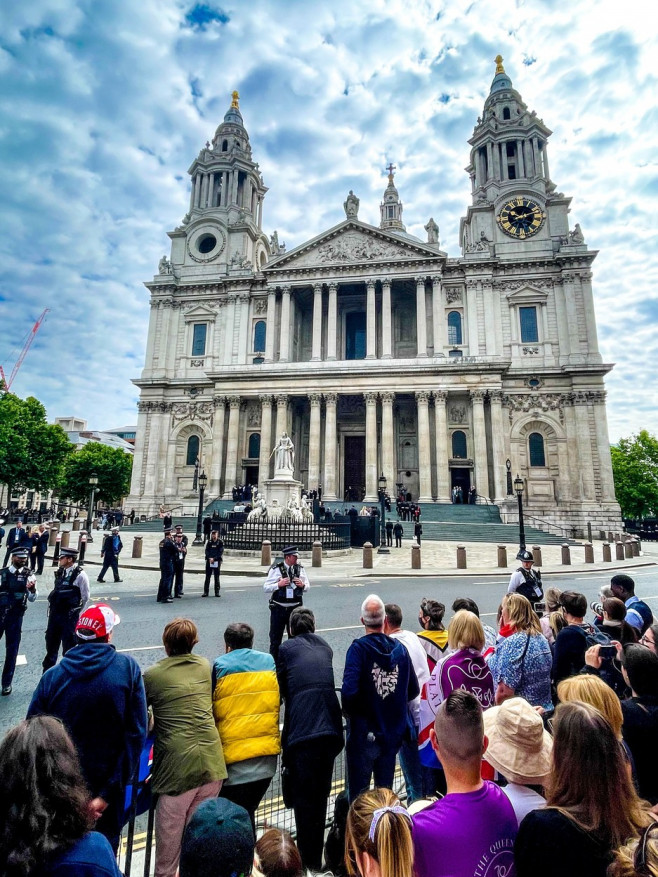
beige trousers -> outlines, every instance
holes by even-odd
[[[218,780],[177,795],[159,795],[155,816],[155,837],[156,843],[155,866],[155,877],[175,877],[178,869],[183,831],[199,804],[208,799],[218,797],[222,784],[222,780]]]

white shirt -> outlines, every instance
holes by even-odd
[[[274,565],[269,571],[263,587],[266,593],[275,592],[278,588],[278,583],[283,577],[277,565]],[[304,592],[308,591],[310,584],[308,577],[304,568],[301,564],[298,564],[299,568],[299,578],[303,585]],[[290,577],[290,567],[284,564],[287,572],[287,577]]]
[[[27,580],[27,584],[28,588],[27,595],[28,602],[33,602],[37,599],[36,578],[35,574],[30,574]],[[9,572],[13,573],[17,573],[22,568],[17,568],[11,563],[8,568]],[[33,587],[34,585],[34,590],[29,590]]]
[[[508,798],[512,805],[519,825],[525,816],[533,810],[546,808],[546,800],[536,792],[528,787],[514,783],[508,783],[502,790]]]
[[[405,647],[408,653],[418,680],[419,691],[422,691],[423,685],[429,681],[430,675],[427,660],[427,655],[417,635],[411,631],[400,629],[389,634],[390,637],[399,640]],[[419,727],[420,717],[420,693],[410,704],[412,713],[416,727]]]

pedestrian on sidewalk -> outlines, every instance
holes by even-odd
[[[27,550],[15,548],[11,556],[11,564],[0,571],[0,638],[5,635],[5,659],[2,675],[2,696],[9,696],[12,691],[12,684],[21,637],[23,621],[28,602],[33,602],[37,599],[36,579],[27,566]]]
[[[393,528],[393,532],[395,537],[395,547],[402,547],[402,543],[403,529],[402,523],[398,520],[395,524]]]
[[[386,541],[387,547],[392,547],[392,541],[394,526],[393,522],[391,520],[387,520],[385,525],[386,535]]]
[[[202,596],[208,598],[211,575],[214,580],[214,591],[215,597],[220,597],[220,569],[223,558],[224,546],[223,542],[220,538],[219,522],[213,522],[213,526],[210,539],[206,544],[205,549],[205,559],[206,563],[205,576]]]
[[[78,552],[75,548],[63,548],[60,552],[53,589],[48,596],[49,603],[47,629],[45,633],[46,653],[42,663],[44,672],[56,664],[60,645],[64,656],[76,643],[76,626],[81,612],[88,600],[90,592],[88,576],[81,564],[77,562]]]
[[[113,573],[115,583],[123,581],[119,576],[118,563],[119,555],[123,547],[122,541],[119,534],[121,529],[117,526],[112,528],[110,535],[104,538],[101,553],[103,560],[103,565],[96,581],[103,583],[105,574],[110,567]]]
[[[417,543],[420,547],[421,542],[422,530],[422,524],[418,521],[414,526],[414,535],[417,541]]]
[[[177,525],[174,535],[174,544],[176,551],[174,559],[174,598],[181,598],[184,594],[184,584],[183,579],[186,555],[187,555],[187,538],[182,531],[182,526]]]
[[[163,538],[159,544],[159,561],[161,576],[158,591],[157,602],[162,603],[173,603],[172,591],[174,575],[174,562],[177,552],[172,537],[172,531],[170,527],[165,527]]]

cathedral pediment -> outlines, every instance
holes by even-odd
[[[414,261],[440,258],[446,256],[441,251],[412,238],[384,231],[355,220],[348,220],[315,238],[270,261],[264,272],[274,269],[319,268],[347,264],[398,263],[402,261]]]

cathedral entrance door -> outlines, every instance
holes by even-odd
[[[365,435],[345,435],[343,452],[344,496],[349,501],[360,501],[365,494]],[[350,495],[347,494],[350,487],[351,489]]]
[[[471,470],[468,468],[451,468],[451,490],[455,487],[461,487],[462,491],[463,503],[468,503],[468,493],[471,482]]]

